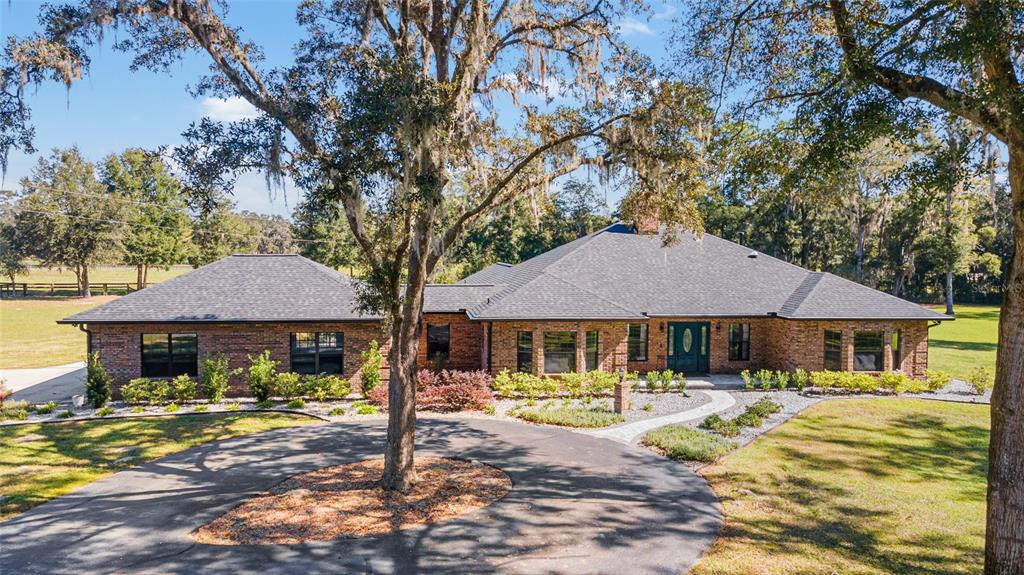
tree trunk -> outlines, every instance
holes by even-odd
[[[89,299],[92,297],[89,276],[88,264],[81,264],[81,296],[84,298]]]
[[[1024,575],[1024,404],[1024,295],[1024,148],[1009,146],[1009,179],[1012,196],[1012,229],[1014,248],[1006,280],[1000,319],[995,386],[992,397],[988,484],[985,571],[986,575]]]
[[[143,270],[143,282],[141,287],[140,285],[140,289],[145,287],[148,283],[148,271],[150,266],[147,264],[145,264]]]
[[[945,293],[946,315],[954,315],[954,299],[953,280],[954,278],[952,270],[947,270],[945,276]]]
[[[136,289],[141,290],[143,286],[144,279],[143,278],[143,268],[142,264],[137,264],[137,282]]]
[[[946,315],[954,315],[953,296],[953,259],[952,255],[953,248],[951,244],[953,240],[952,219],[953,187],[948,186],[946,193],[944,216],[947,256],[947,264],[945,284]]]

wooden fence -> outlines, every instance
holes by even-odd
[[[53,295],[67,292],[78,293],[78,284],[73,282],[69,283],[49,282],[5,282],[0,285],[0,297],[9,296],[27,296],[31,293],[36,294],[41,292]],[[126,294],[137,290],[137,284],[133,282],[95,282],[90,284],[92,293],[105,295],[116,294]],[[153,286],[155,282],[148,282],[143,287]]]

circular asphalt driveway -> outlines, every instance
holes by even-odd
[[[563,430],[492,419],[429,418],[419,421],[417,453],[475,459],[502,468],[513,480],[513,491],[495,504],[449,521],[379,537],[299,545],[213,546],[194,543],[189,533],[250,497],[297,473],[380,455],[384,439],[384,421],[325,424],[275,430],[200,446],[108,477],[0,524],[0,573],[204,573],[451,572],[580,573],[682,573],[689,569],[717,536],[722,516],[716,499],[704,480],[681,465],[642,449]]]

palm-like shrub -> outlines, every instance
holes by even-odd
[[[99,409],[106,405],[111,398],[112,379],[105,369],[100,360],[98,351],[88,354],[87,361],[86,394],[86,402],[94,408]]]
[[[247,381],[253,396],[258,402],[264,402],[268,401],[273,392],[273,386],[276,375],[275,369],[277,365],[276,361],[270,359],[270,355],[269,350],[265,350],[256,357],[248,356],[251,363],[247,375]]]

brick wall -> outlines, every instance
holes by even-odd
[[[280,362],[278,369],[283,372],[290,368],[290,334],[302,332],[344,332],[344,376],[353,382],[353,389],[358,389],[360,378],[360,352],[367,348],[371,340],[376,339],[381,345],[385,368],[382,377],[387,378],[386,357],[389,345],[378,322],[346,322],[325,324],[289,324],[285,323],[253,324],[95,324],[89,326],[92,336],[93,350],[99,352],[101,360],[115,381],[115,389],[141,374],[141,333],[197,333],[199,366],[201,373],[202,359],[209,355],[224,354],[229,360],[230,367],[247,369],[250,364],[248,357],[269,349],[271,358]],[[231,379],[229,395],[248,395],[248,389],[242,375]]]
[[[826,329],[842,331],[842,359],[845,370],[853,370],[853,332],[860,330],[882,330],[884,334],[884,365],[886,370],[893,369],[890,343],[894,330],[902,330],[903,350],[900,369],[912,377],[922,377],[927,367],[928,329],[926,321],[801,321],[762,317],[737,318],[660,318],[648,320],[648,352],[646,361],[627,361],[628,338],[627,331],[628,322],[563,321],[553,322],[534,321],[494,322],[491,335],[492,373],[507,369],[514,371],[517,366],[517,331],[533,332],[533,373],[543,374],[543,332],[548,331],[577,331],[577,370],[582,372],[586,330],[599,330],[599,362],[602,370],[611,372],[624,368],[641,372],[666,368],[668,347],[667,325],[670,321],[709,322],[709,368],[711,373],[738,373],[744,370],[770,369],[791,371],[800,368],[816,371],[824,368],[824,333]],[[750,323],[750,357],[747,361],[729,360],[729,326],[733,323]]]
[[[449,358],[444,367],[448,369],[473,371],[486,368],[485,342],[484,335],[484,323],[472,321],[463,313],[453,313],[447,314],[431,313],[424,315],[424,324],[420,339],[418,354],[418,365],[422,368],[430,368],[432,364],[427,357],[427,325],[434,324],[448,324],[450,328],[449,335],[450,339]]]

